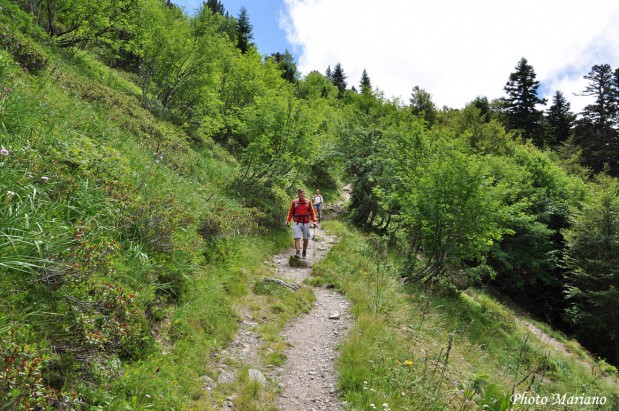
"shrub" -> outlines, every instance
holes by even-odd
[[[16,334],[17,326],[13,323],[7,336],[0,337],[0,409],[36,409],[45,410],[55,408],[73,408],[77,400],[76,395],[66,396],[45,384],[43,375],[45,366],[49,359],[49,352],[36,345],[17,341],[21,339]]]
[[[0,46],[11,53],[16,61],[22,66],[32,71],[40,70],[45,68],[49,65],[50,59],[39,45],[28,37],[19,32],[13,30],[0,21]]]

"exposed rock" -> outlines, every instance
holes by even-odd
[[[263,375],[261,371],[254,369],[249,369],[249,380],[252,382],[256,382],[262,386],[266,385],[267,381],[265,376]]]

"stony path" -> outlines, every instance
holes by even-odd
[[[349,326],[351,321],[347,302],[342,296],[335,292],[323,289],[316,289],[316,295],[317,299],[313,309],[309,314],[291,326],[284,334],[291,346],[286,352],[287,362],[280,371],[279,380],[283,392],[278,398],[278,406],[279,410],[296,411],[326,410],[335,411],[344,409],[336,394],[337,376],[335,369],[335,361],[337,357],[337,347]]]
[[[285,352],[287,360],[283,367],[275,371],[282,391],[277,400],[278,409],[286,411],[325,410],[335,411],[343,409],[335,390],[337,383],[337,374],[335,370],[335,363],[337,356],[337,349],[352,321],[347,300],[337,292],[318,287],[315,291],[316,300],[310,313],[294,321],[282,334],[290,344],[290,348]],[[310,241],[310,248],[307,261],[310,266],[324,257],[333,243],[337,241],[334,237],[326,236],[322,230],[317,230],[318,241]],[[287,281],[301,283],[303,279],[311,275],[311,268],[293,268],[287,265],[288,252],[284,258],[276,257],[275,261],[278,266],[278,276]]]
[[[336,393],[337,377],[335,362],[337,358],[337,349],[352,321],[348,301],[341,295],[335,291],[322,288],[314,288],[316,300],[310,313],[294,320],[282,333],[289,346],[285,353],[287,359],[283,366],[268,371],[267,376],[277,384],[281,390],[276,400],[278,409],[291,411],[318,410],[338,411],[344,409]],[[233,382],[239,367],[244,364],[250,367],[250,373],[266,384],[266,379],[260,370],[259,358],[258,354],[262,343],[255,328],[260,324],[248,312],[242,311],[242,318],[236,336],[226,350],[222,351],[214,361],[218,377],[216,382],[206,376],[205,389],[209,391],[220,385]],[[337,241],[336,237],[327,235],[322,229],[312,229],[306,260],[308,267],[291,267],[288,262],[289,258],[294,252],[293,248],[274,256],[271,261],[275,267],[275,277],[288,283],[301,284],[305,278],[311,276],[312,266],[323,258]],[[234,396],[230,396],[221,407],[222,411],[235,409],[233,402]]]

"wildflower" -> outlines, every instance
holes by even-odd
[[[151,398],[150,394],[146,394],[146,398],[150,399]]]
[[[3,145],[1,151],[0,149],[0,154],[4,156],[8,156],[9,154],[9,152]]]
[[[49,179],[50,178],[46,176],[42,176],[41,179],[42,182],[47,182]]]
[[[405,366],[409,366],[409,367],[413,365],[413,361],[411,360],[405,360],[404,363]]]
[[[370,403],[370,408],[375,409],[376,409],[376,405],[374,403]]]
[[[14,195],[15,195],[15,192],[9,191],[7,191],[6,196],[4,202],[6,204],[7,204],[10,198]]]

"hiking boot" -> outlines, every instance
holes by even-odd
[[[298,251],[295,252],[297,253],[293,256],[296,258],[300,258],[300,252]]]
[[[306,258],[306,250],[303,250],[302,254],[302,258]]]

